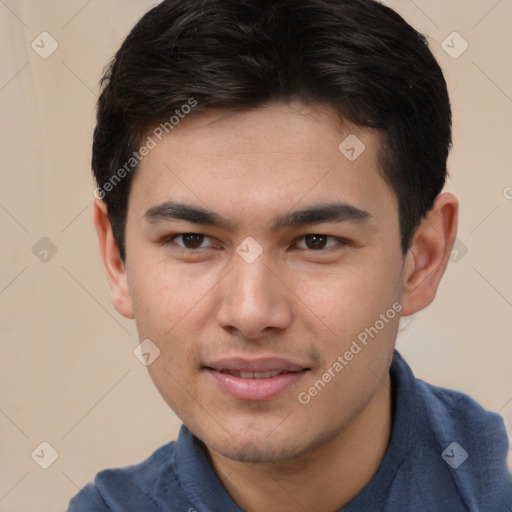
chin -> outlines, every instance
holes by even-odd
[[[283,461],[297,457],[304,454],[322,441],[309,440],[308,436],[303,433],[280,430],[278,432],[274,421],[271,428],[263,428],[252,425],[244,428],[220,430],[221,432],[211,429],[199,429],[194,433],[208,448],[228,459],[250,465],[258,463],[270,463]]]
[[[287,460],[301,455],[305,450],[304,446],[290,445],[292,444],[284,445],[281,442],[277,443],[268,441],[260,443],[256,440],[248,440],[245,442],[241,440],[237,443],[221,444],[218,447],[215,442],[208,446],[219,453],[224,457],[232,460],[250,465],[260,463],[273,463]]]

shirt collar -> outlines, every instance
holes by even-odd
[[[203,443],[190,432],[184,424],[179,433],[176,448],[176,457],[177,471],[181,486],[196,509],[194,512],[217,512],[221,510],[225,512],[244,512],[230,496],[218,477],[208,459]]]

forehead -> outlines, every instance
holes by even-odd
[[[244,159],[250,162],[252,167],[260,158],[275,159],[284,154],[308,156],[315,159],[319,153],[339,155],[339,144],[343,135],[362,135],[370,146],[378,146],[378,135],[376,131],[357,126],[340,118],[333,108],[320,104],[305,104],[301,102],[283,103],[278,102],[247,110],[211,110],[206,112],[194,113],[181,119],[171,132],[163,135],[163,143],[174,147],[181,146],[189,152],[189,158],[196,154],[214,159]],[[370,154],[374,148],[368,147]]]
[[[238,217],[268,209],[269,217],[289,208],[325,201],[343,201],[370,212],[398,207],[393,193],[378,171],[378,155],[380,140],[377,131],[341,122],[332,109],[321,105],[285,104],[278,103],[248,111],[213,111],[192,115],[181,120],[161,141],[155,138],[156,145],[141,162],[134,179],[130,201],[141,210],[169,200],[179,200],[208,206],[212,210],[221,210],[227,215],[235,213]]]

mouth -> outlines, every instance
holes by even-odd
[[[231,370],[222,370],[221,373],[223,373],[246,379],[266,379],[270,378],[275,377],[284,373],[286,373],[279,370],[264,372],[237,371]]]
[[[249,360],[238,358],[233,358],[216,362],[204,367],[205,370],[220,391],[237,400],[257,402],[273,400],[298,385],[310,368],[284,360],[272,358],[272,359]]]

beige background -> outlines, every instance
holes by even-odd
[[[63,510],[71,497],[102,468],[131,463],[142,459],[177,433],[179,423],[153,388],[145,369],[131,353],[138,343],[134,325],[119,316],[111,307],[91,221],[93,184],[90,174],[90,149],[98,82],[102,69],[134,23],[154,2],[145,0],[0,0],[0,35],[2,52],[0,66],[1,157],[0,220],[2,239],[0,278],[1,379],[0,418],[1,441],[0,512]],[[412,319],[404,319],[398,345],[417,375],[433,383],[465,391],[512,423],[512,221],[512,59],[511,0],[392,0],[385,2],[400,12],[414,27],[427,35],[449,81],[454,113],[454,148],[450,160],[451,177],[447,189],[457,194],[461,202],[458,258],[450,264],[435,303]],[[58,459],[45,471],[30,456],[43,440],[51,444],[58,453]],[[454,60],[440,45],[455,30],[470,44],[466,51]],[[30,47],[34,39],[40,52],[50,49],[49,38],[41,42],[45,30],[58,42],[58,49],[45,60]],[[45,245],[33,247],[43,236],[50,239],[58,251],[43,261]],[[463,41],[452,36],[447,41],[452,53],[461,49]]]

